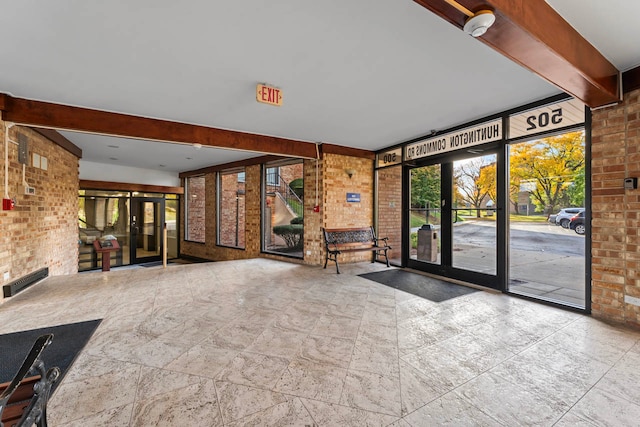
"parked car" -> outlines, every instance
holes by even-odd
[[[569,228],[569,224],[571,219],[574,215],[581,213],[579,212],[584,212],[585,208],[579,207],[574,208],[566,208],[562,209],[556,214],[552,214],[548,216],[548,221],[556,225],[562,226],[564,228]]]
[[[581,212],[575,215],[570,219],[569,228],[573,230],[578,234],[580,235],[584,235],[586,230],[585,226],[584,211]]]

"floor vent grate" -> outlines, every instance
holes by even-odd
[[[3,286],[4,298],[11,297],[15,295],[22,290],[37,282],[42,279],[47,277],[49,272],[48,266],[24,276],[9,283]]]

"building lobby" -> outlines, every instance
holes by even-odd
[[[52,426],[635,426],[640,418],[640,144],[640,54],[633,41],[640,39],[640,3],[623,0],[436,0],[224,2],[218,1],[84,4],[69,0],[48,4],[28,0],[5,6],[1,15],[0,134],[3,203],[0,220],[0,383],[11,381],[38,334],[54,334],[41,356],[46,368],[61,368],[42,417]]]

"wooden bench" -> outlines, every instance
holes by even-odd
[[[56,367],[45,371],[44,364],[40,357],[42,352],[51,342],[54,334],[47,334],[39,337],[11,382],[0,384],[0,426],[9,427],[31,427],[34,423],[39,427],[47,427],[46,408],[52,386],[58,379],[61,371]]]
[[[345,252],[370,251],[374,253],[374,258],[371,262],[375,262],[377,256],[383,254],[386,260],[387,268],[389,265],[387,250],[392,249],[388,244],[388,238],[376,238],[375,232],[372,226],[362,228],[353,228],[331,229],[323,228],[324,237],[326,249],[326,255],[324,267],[325,269],[329,260],[335,262],[337,273],[340,274],[338,260],[338,255]]]

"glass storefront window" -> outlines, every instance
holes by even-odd
[[[218,173],[218,211],[217,231],[218,245],[241,248],[245,248],[245,173],[243,168],[241,171],[229,171]]]
[[[303,245],[304,227],[303,223],[304,201],[304,185],[303,162],[299,160],[291,163],[266,164],[264,168],[263,181],[264,190],[263,213],[263,251],[270,252],[303,259]]]

